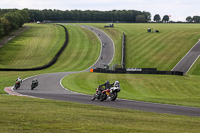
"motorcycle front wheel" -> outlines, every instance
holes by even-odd
[[[116,93],[115,91],[111,97],[111,101],[115,101],[118,95],[117,91]]]
[[[91,99],[91,101],[94,101],[96,98],[96,94],[94,94]]]
[[[35,87],[36,86],[32,84],[31,86],[31,90],[33,90]]]

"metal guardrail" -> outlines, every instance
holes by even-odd
[[[124,33],[123,32],[122,39],[122,53],[121,66],[123,68],[125,68],[125,46],[126,40],[125,42],[126,38],[126,37]]]

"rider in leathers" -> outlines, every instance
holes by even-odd
[[[110,89],[112,85],[111,85],[109,81],[107,81],[103,84],[98,86],[100,87],[99,88],[103,86],[105,86],[105,89]]]

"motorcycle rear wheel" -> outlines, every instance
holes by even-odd
[[[102,101],[106,100],[107,99],[107,95],[104,93],[103,95],[102,93],[99,100]]]
[[[17,90],[20,86],[21,85],[15,84],[14,89],[16,89]]]

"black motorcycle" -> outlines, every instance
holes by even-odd
[[[31,90],[32,90],[38,86],[38,82],[33,81],[31,85]]]

